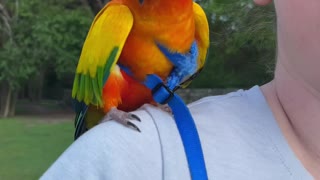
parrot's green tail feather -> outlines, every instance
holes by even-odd
[[[75,99],[76,99],[76,95],[78,90],[79,84],[79,76],[80,75],[76,74],[73,84],[72,94],[72,98]]]
[[[88,87],[86,92],[87,92],[86,96],[84,97],[86,98],[85,101],[87,104],[97,104],[97,102],[94,97],[94,95],[95,94],[91,93],[93,89],[93,88],[90,81],[89,77],[88,76],[88,81],[85,83],[88,83],[87,86]]]
[[[98,89],[103,89],[103,78],[104,68],[102,67],[98,67],[97,72],[97,79]]]
[[[74,100],[74,106],[76,114],[75,121],[75,130],[74,139],[76,139],[82,135],[83,133],[87,131],[86,118],[87,114],[88,106],[83,103],[84,102],[79,102],[76,100]]]
[[[116,62],[117,59],[116,58],[117,55],[119,50],[119,47],[114,47],[110,54],[109,58],[107,59],[103,74],[104,75],[103,80],[104,84],[106,82],[110,74],[110,72],[112,68],[112,67]]]
[[[91,88],[89,76],[84,76],[84,86],[86,89],[84,90],[84,94],[83,98],[85,103],[88,104],[89,104],[91,100],[90,97],[91,92],[90,89]]]
[[[87,131],[87,129],[85,123],[86,123],[85,118],[85,114],[83,113],[81,113],[77,115],[75,119],[75,127],[76,129],[74,137],[75,140],[79,137],[85,132]]]
[[[75,119],[75,131],[74,138],[75,140],[91,128],[98,124],[102,120],[105,115],[102,109],[97,108],[93,106],[88,106],[83,103],[78,102],[76,101],[75,103],[76,107],[75,109],[77,112]]]
[[[81,75],[80,78],[80,85],[79,90],[77,94],[77,99],[80,101],[84,100],[85,92],[85,80],[87,75]]]
[[[99,107],[103,107],[102,95],[103,87],[108,78],[110,74],[110,72],[113,66],[116,62],[118,53],[119,51],[119,47],[114,47],[110,54],[110,55],[106,61],[106,62],[105,66],[101,67],[97,67],[96,77],[92,77],[88,74],[90,73],[85,74],[81,73],[76,73],[73,86],[72,93],[72,97],[80,102],[85,102],[86,106],[90,104],[95,105]]]
[[[98,105],[102,105],[100,106],[101,108],[103,103],[101,98],[102,96],[102,89],[99,89],[98,85],[97,80],[100,81],[96,78],[93,78],[91,82],[93,90],[93,94],[96,100]]]

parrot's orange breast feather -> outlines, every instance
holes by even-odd
[[[139,15],[134,16],[134,22],[133,27],[128,37],[121,54],[119,61],[122,65],[129,67],[136,79],[143,80],[146,74],[157,74],[163,78],[167,77],[172,68],[172,64],[163,54],[158,48],[157,43],[162,45],[175,52],[185,53],[189,50],[191,45],[195,38],[195,26],[192,8],[190,13],[185,13],[180,16],[173,17],[163,16],[163,18],[154,16],[149,17],[148,19],[144,19],[138,16]]]

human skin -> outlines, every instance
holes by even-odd
[[[269,83],[262,86],[261,89],[273,113],[278,124],[288,143],[300,161],[315,179],[320,179],[320,85],[320,35],[320,0],[274,0],[277,16],[277,38],[278,42],[277,51],[277,62],[274,79]],[[266,5],[272,2],[270,0],[253,0],[257,5]]]

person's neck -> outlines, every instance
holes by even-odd
[[[309,172],[317,179],[320,179],[320,101],[320,91],[315,90],[310,84],[306,84],[305,81],[296,74],[291,71],[282,64],[278,62],[274,80],[271,82],[261,87],[261,89],[266,98],[275,117],[283,133],[289,144],[298,158]]]

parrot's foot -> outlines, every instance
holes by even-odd
[[[132,124],[131,120],[136,120],[140,122],[141,122],[140,118],[137,116],[133,114],[119,110],[116,108],[112,108],[107,114],[103,121],[101,123],[106,121],[113,120],[114,120],[124,125],[125,126],[132,128],[138,131],[139,132],[141,132],[139,128],[133,123]]]

